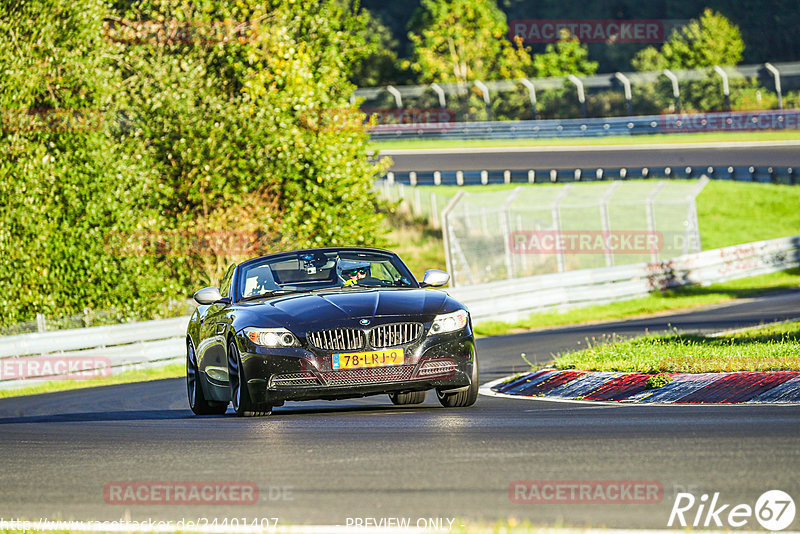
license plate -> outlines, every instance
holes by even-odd
[[[332,354],[332,366],[333,370],[397,365],[404,364],[404,352],[401,347],[400,349],[384,350],[365,352]]]

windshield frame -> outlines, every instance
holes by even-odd
[[[365,247],[327,247],[323,248],[302,249],[272,254],[248,260],[238,265],[236,275],[231,288],[234,303],[241,300],[257,300],[258,296],[254,295],[244,297],[244,292],[246,280],[245,271],[258,266],[296,257],[301,254],[328,254],[332,253],[343,254],[348,258],[361,254],[368,256],[385,256],[386,260],[390,261],[401,276],[409,280],[409,286],[384,286],[370,285],[337,287],[331,286],[320,288],[299,289],[295,292],[288,292],[284,295],[301,294],[309,294],[315,291],[326,290],[346,290],[353,287],[365,289],[417,289],[421,287],[417,279],[398,255],[390,251],[382,249]],[[281,293],[271,293],[267,290],[262,298],[270,298],[274,296],[281,296]]]

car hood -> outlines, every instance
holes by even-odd
[[[425,289],[373,289],[368,290],[348,290],[284,296],[266,300],[242,303],[239,316],[241,326],[284,326],[305,329],[310,329],[323,324],[332,326],[338,323],[346,323],[354,319],[370,319],[394,316],[417,316],[417,320],[431,320],[432,316],[460,306],[441,291]]]

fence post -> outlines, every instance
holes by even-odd
[[[465,194],[464,190],[459,190],[455,196],[450,201],[442,212],[441,217],[441,226],[445,251],[446,269],[451,274],[450,285],[455,288],[458,284],[452,254],[452,247],[450,231],[448,220],[449,215]]]
[[[532,109],[532,116],[533,120],[538,120],[538,115],[536,95],[534,83],[527,79],[524,78],[519,81],[528,89],[529,97]]]
[[[601,199],[601,224],[604,235],[605,255],[606,266],[610,267],[614,265],[614,254],[608,247],[608,238],[611,230],[610,223],[610,217],[608,207],[609,200],[615,191],[621,184],[621,182],[615,180],[610,186]]]
[[[725,100],[726,107],[726,111],[731,111],[730,95],[730,91],[728,77],[727,73],[718,65],[714,65],[714,69],[717,74],[722,78],[723,86],[723,93]]]
[[[446,100],[444,90],[437,83],[433,83],[429,86],[438,94],[439,103],[441,108],[446,108]]]
[[[511,193],[504,202],[501,210],[502,224],[502,228],[504,241],[505,257],[508,276],[509,280],[514,278],[514,266],[510,243],[511,235],[511,212],[510,214],[511,205],[522,190],[522,186],[517,186]]]
[[[402,97],[400,92],[393,86],[389,85],[385,89],[394,97],[396,105],[398,109],[403,109]]]
[[[663,74],[671,81],[672,85],[673,94],[675,109],[676,113],[680,113],[681,108],[680,103],[680,91],[677,77],[670,69],[664,69]]]
[[[40,313],[36,313],[37,331],[40,332],[46,332],[46,320],[44,315]]]
[[[587,118],[587,111],[586,107],[585,98],[584,87],[582,82],[576,75],[570,74],[567,78],[576,86],[577,90],[578,99],[580,104],[583,118]]]
[[[560,210],[560,204],[568,194],[573,185],[568,183],[554,201],[552,207],[552,215],[554,227],[557,238],[560,238],[561,231]],[[566,270],[565,259],[565,253],[563,249],[557,251],[557,263],[559,272],[563,272]]]
[[[627,111],[629,116],[633,116],[632,94],[630,81],[624,74],[620,72],[616,72],[614,76],[623,84],[625,97],[627,106]]]
[[[778,105],[779,109],[783,109],[782,95],[781,86],[780,71],[770,63],[768,61],[765,65],[766,69],[771,73],[774,78],[775,86],[776,91],[778,99]]]
[[[430,221],[433,228],[437,227],[439,223],[437,197],[436,193],[431,192],[431,213],[429,217],[429,221]]]
[[[655,198],[667,183],[664,181],[660,181],[646,199],[646,211],[648,223],[648,230],[651,235],[655,234],[656,228],[654,205]],[[651,262],[658,262],[658,251],[655,250],[651,250]]]
[[[477,79],[474,83],[477,88],[481,91],[485,105],[487,120],[492,121],[492,112],[491,107],[489,90],[485,83]]]

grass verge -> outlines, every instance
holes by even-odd
[[[716,337],[693,334],[650,335],[623,342],[597,344],[581,351],[565,354],[556,358],[553,365],[559,369],[574,369],[623,372],[660,373],[692,373],[715,372],[800,370],[800,321],[785,324],[769,325]]]
[[[526,319],[510,323],[489,321],[478,324],[475,328],[476,334],[484,336],[500,335],[533,328],[565,325],[601,321],[626,319],[671,311],[696,308],[725,302],[739,298],[747,298],[763,294],[770,291],[800,286],[800,267],[789,270],[706,286],[692,286],[662,293],[654,293],[646,297],[601,305],[583,307],[561,312],[555,311],[533,314]]]
[[[749,132],[717,132],[686,134],[662,134],[631,136],[615,136],[588,138],[528,139],[494,140],[413,140],[373,142],[367,147],[370,151],[416,149],[461,148],[496,147],[566,146],[644,145],[651,144],[684,143],[770,141],[800,140],[800,131],[785,131]]]
[[[0,390],[0,398],[37,394],[117,384],[148,381],[169,378],[183,377],[185,373],[185,365],[181,362],[180,362],[153,369],[130,370],[110,377],[77,380],[44,381],[36,385],[7,390]]]

